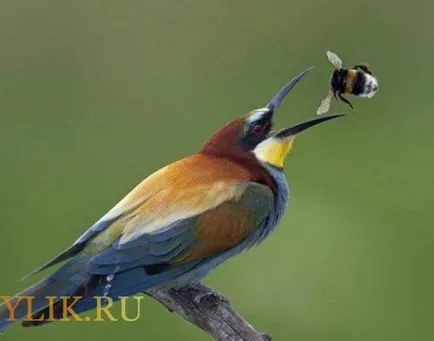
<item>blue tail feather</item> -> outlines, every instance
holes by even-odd
[[[9,326],[14,322],[12,321],[0,321],[0,335],[4,333]]]

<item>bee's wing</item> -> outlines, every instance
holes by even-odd
[[[321,101],[320,105],[317,110],[316,114],[319,115],[320,115],[324,114],[328,112],[330,107],[330,103],[332,99],[333,95],[333,93],[330,89],[326,97]]]
[[[333,66],[338,70],[342,68],[343,64],[342,60],[334,53],[330,51],[327,51],[327,55],[328,59]]]

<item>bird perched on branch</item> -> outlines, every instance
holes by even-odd
[[[290,150],[295,136],[302,131],[317,124],[341,116],[334,115],[317,118],[277,132],[271,132],[273,118],[277,109],[289,92],[310,69],[296,76],[272,98],[266,107],[255,110],[229,123],[213,135],[197,153],[160,169],[148,177],[75,241],[69,248],[47,263],[34,271],[30,275],[62,262],[64,266],[0,306],[0,329],[4,329],[14,321],[9,321],[10,307],[14,306],[14,318],[23,320],[23,326],[36,326],[48,322],[47,315],[56,318],[64,317],[64,302],[54,300],[50,306],[46,296],[81,296],[73,307],[76,314],[95,308],[95,296],[105,296],[116,300],[121,296],[127,296],[156,287],[183,287],[199,282],[214,268],[227,259],[260,242],[275,228],[285,210],[288,197],[288,187],[283,172],[283,161]],[[34,297],[31,308],[18,299],[23,296]]]

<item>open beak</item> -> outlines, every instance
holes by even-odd
[[[301,79],[314,67],[310,67],[305,70],[297,75],[288,82],[270,101],[267,105],[267,108],[274,112],[280,105],[288,94]]]
[[[335,115],[330,115],[317,118],[300,123],[288,128],[284,129],[281,130],[276,133],[275,133],[274,137],[280,139],[285,139],[289,137],[294,136],[303,131],[320,123],[340,117],[345,116],[344,114],[333,114]]]
[[[292,148],[295,136],[299,133],[313,126],[326,121],[344,116],[346,115],[337,114],[317,118],[297,124],[289,128],[283,129],[273,134],[258,145],[256,147],[253,152],[258,160],[278,168],[282,170],[285,159],[290,152]]]

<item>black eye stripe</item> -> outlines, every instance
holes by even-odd
[[[252,128],[252,130],[251,130],[254,135],[258,136],[262,135],[264,130],[263,126],[259,125],[260,124],[255,124]]]
[[[256,116],[250,116],[251,118],[246,121],[241,132],[241,138],[239,142],[241,147],[245,150],[251,151],[261,142],[268,137],[270,130],[272,126],[272,111],[265,111],[260,114],[256,114]],[[256,119],[251,119],[253,117]]]

